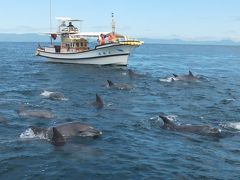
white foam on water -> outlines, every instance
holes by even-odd
[[[167,115],[166,117],[172,121],[174,122],[178,121],[175,119],[177,119],[177,115],[173,115],[175,114],[171,115]]]
[[[60,100],[66,101],[70,99],[67,98],[61,98]]]
[[[231,122],[233,123],[229,123],[227,126],[237,130],[240,130],[240,122]]]
[[[43,133],[37,134],[34,133],[31,128],[29,128],[24,131],[24,132],[20,134],[20,138],[23,139],[36,139],[34,138],[43,139],[47,139],[44,135]]]
[[[113,103],[109,103],[108,102],[107,107],[113,106]]]
[[[54,92],[44,90],[40,95],[47,97],[48,97]]]
[[[180,80],[173,77],[169,77],[167,78],[160,78],[159,81],[164,82],[172,82],[172,78],[175,82],[176,81]]]
[[[226,101],[235,101],[235,99],[233,98],[230,98],[226,99]]]

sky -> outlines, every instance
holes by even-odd
[[[83,31],[105,31],[111,31],[111,13],[114,12],[116,24],[116,32],[128,35],[131,37],[141,38],[172,39],[195,40],[223,40],[227,39],[236,41],[240,41],[240,0],[51,0],[52,6],[52,18],[53,29],[57,29],[57,22],[55,17],[69,17],[83,20],[81,26]],[[2,0],[0,8],[0,18],[1,22],[0,29],[0,33],[40,33],[49,32],[50,25],[50,0]],[[75,24],[79,26],[80,24]]]

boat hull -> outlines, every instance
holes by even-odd
[[[128,61],[128,58],[129,54],[124,55],[123,53],[123,55],[111,56],[99,57],[89,58],[83,59],[85,58],[77,59],[70,59],[52,58],[46,58],[45,62],[61,63],[78,64],[83,64],[100,65],[112,65],[110,64],[117,65],[127,65]]]
[[[63,63],[84,64],[103,65],[112,65],[110,64],[117,65],[127,65],[128,63],[128,58],[133,49],[134,49],[139,46],[125,45],[104,45],[106,46],[101,46],[97,47],[94,49],[82,52],[73,52],[59,53],[55,53],[52,49],[52,52],[49,48],[47,49],[38,49],[37,51],[37,55],[44,57],[46,57],[46,61],[48,62]]]

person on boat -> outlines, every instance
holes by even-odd
[[[115,35],[112,33],[111,32],[108,36],[108,42],[110,43],[115,41]]]
[[[70,31],[74,31],[75,29],[75,28],[72,23],[73,22],[69,22],[69,23],[68,27]]]
[[[72,22],[69,22],[68,28],[69,27],[74,27],[72,24]]]
[[[102,34],[100,36],[100,44],[103,45],[105,44],[105,36],[106,35]]]

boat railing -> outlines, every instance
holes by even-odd
[[[144,43],[143,41],[135,40],[124,40],[120,41],[116,41],[110,42],[104,44],[100,44],[95,46],[95,49],[106,47],[117,45],[126,45],[135,46],[139,46],[143,44]]]

